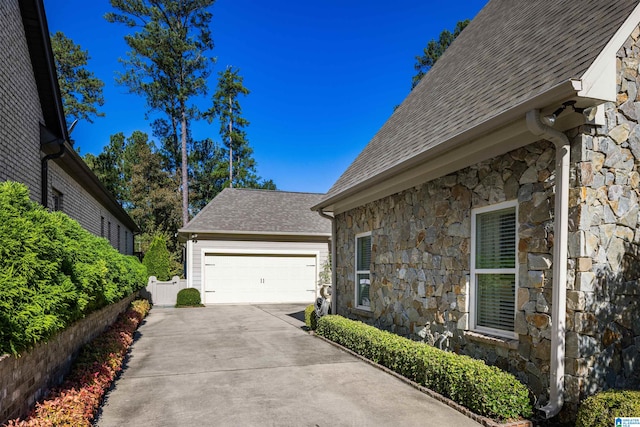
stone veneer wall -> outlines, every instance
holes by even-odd
[[[478,358],[511,372],[529,386],[539,404],[548,400],[551,325],[554,182],[554,147],[549,143],[541,141],[402,192],[337,215],[337,276],[338,313],[463,354]],[[638,43],[640,32],[637,28],[618,55],[618,103],[606,103],[606,126],[581,126],[566,133],[572,144],[566,347],[565,414],[575,414],[580,399],[601,389],[640,386],[640,275],[638,215],[640,143],[639,48]],[[495,339],[468,331],[468,297],[471,209],[513,199],[518,199],[518,288],[516,298],[516,340]],[[371,312],[355,309],[354,280],[355,234],[372,231]]]
[[[47,342],[39,343],[29,351],[17,357],[6,354],[0,356],[0,425],[11,419],[26,416],[35,403],[46,394],[47,390],[61,383],[81,347],[90,341],[107,327],[113,323],[119,314],[125,311],[137,294],[137,292],[117,303],[108,306],[76,322],[53,337]]]
[[[617,54],[617,102],[605,104],[606,125],[596,127],[584,126],[581,130],[582,143],[575,145],[572,155],[576,163],[577,184],[571,195],[572,208],[570,242],[571,265],[575,268],[575,281],[569,281],[567,308],[566,386],[572,396],[579,395],[581,399],[599,390],[611,388],[640,388],[640,242],[639,215],[640,175],[637,170],[640,165],[640,109],[640,97],[638,93],[640,48],[639,44],[640,30],[636,29]]]
[[[338,266],[338,313],[367,322],[402,335],[411,336],[459,353],[468,354],[513,373],[530,386],[537,397],[544,399],[548,382],[550,350],[550,313],[551,290],[553,183],[555,151],[551,143],[541,141],[375,202],[337,216]],[[500,340],[468,332],[468,288],[470,261],[471,209],[509,200],[518,200],[518,289],[516,303],[516,332],[520,335],[518,340]],[[355,234],[372,230],[371,313],[355,308],[354,281],[354,256]]]

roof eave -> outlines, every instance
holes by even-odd
[[[235,235],[244,235],[267,236],[299,236],[322,237],[330,237],[332,233],[296,232],[265,231],[253,231],[231,230],[212,230],[186,229],[182,228],[178,230],[178,234],[197,234],[210,235],[214,234]]]
[[[522,122],[518,127],[525,129],[524,118],[526,112],[532,109],[544,109],[550,106],[556,106],[569,99],[575,99],[582,90],[582,82],[578,79],[570,79],[537,96],[529,99],[497,115],[474,127],[452,137],[435,147],[419,154],[386,170],[379,174],[357,184],[322,201],[310,208],[315,211],[342,212],[355,205],[349,199],[359,200],[355,206],[398,192],[401,185],[390,187],[385,191],[376,191],[379,186],[386,184],[394,177],[447,154],[467,143],[499,131],[514,122]],[[477,163],[478,159],[476,156],[471,156],[469,165]],[[589,104],[595,104],[603,101],[588,99]],[[364,197],[358,195],[365,192],[372,196]],[[410,188],[414,184],[409,184],[403,189]],[[513,133],[514,129],[506,132]]]

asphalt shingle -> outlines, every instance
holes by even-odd
[[[304,193],[248,189],[226,188],[219,194],[179,232],[266,233],[272,234],[331,235],[331,224],[329,220],[310,210],[311,206],[317,204],[324,195],[315,193]]]
[[[561,0],[551,1],[493,0],[484,7],[383,126],[360,154],[332,187],[323,200],[329,200],[407,161],[417,155],[426,153],[453,138],[571,79],[580,79],[637,4],[638,0]]]

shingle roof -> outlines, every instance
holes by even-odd
[[[639,0],[557,0],[551,1],[493,0],[483,8],[383,126],[356,159],[336,182],[323,200],[332,199],[396,166],[400,165],[419,154],[424,154],[451,139],[569,80],[581,77],[637,4]]]
[[[254,233],[314,235],[331,235],[331,222],[309,209],[323,198],[323,194],[290,192],[248,189],[226,188],[220,193],[179,232]]]

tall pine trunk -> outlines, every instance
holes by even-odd
[[[188,209],[189,205],[188,192],[188,167],[187,144],[187,122],[184,106],[181,107],[181,146],[182,160],[181,164],[182,170],[182,209],[183,227],[186,226],[189,221],[189,213]]]

